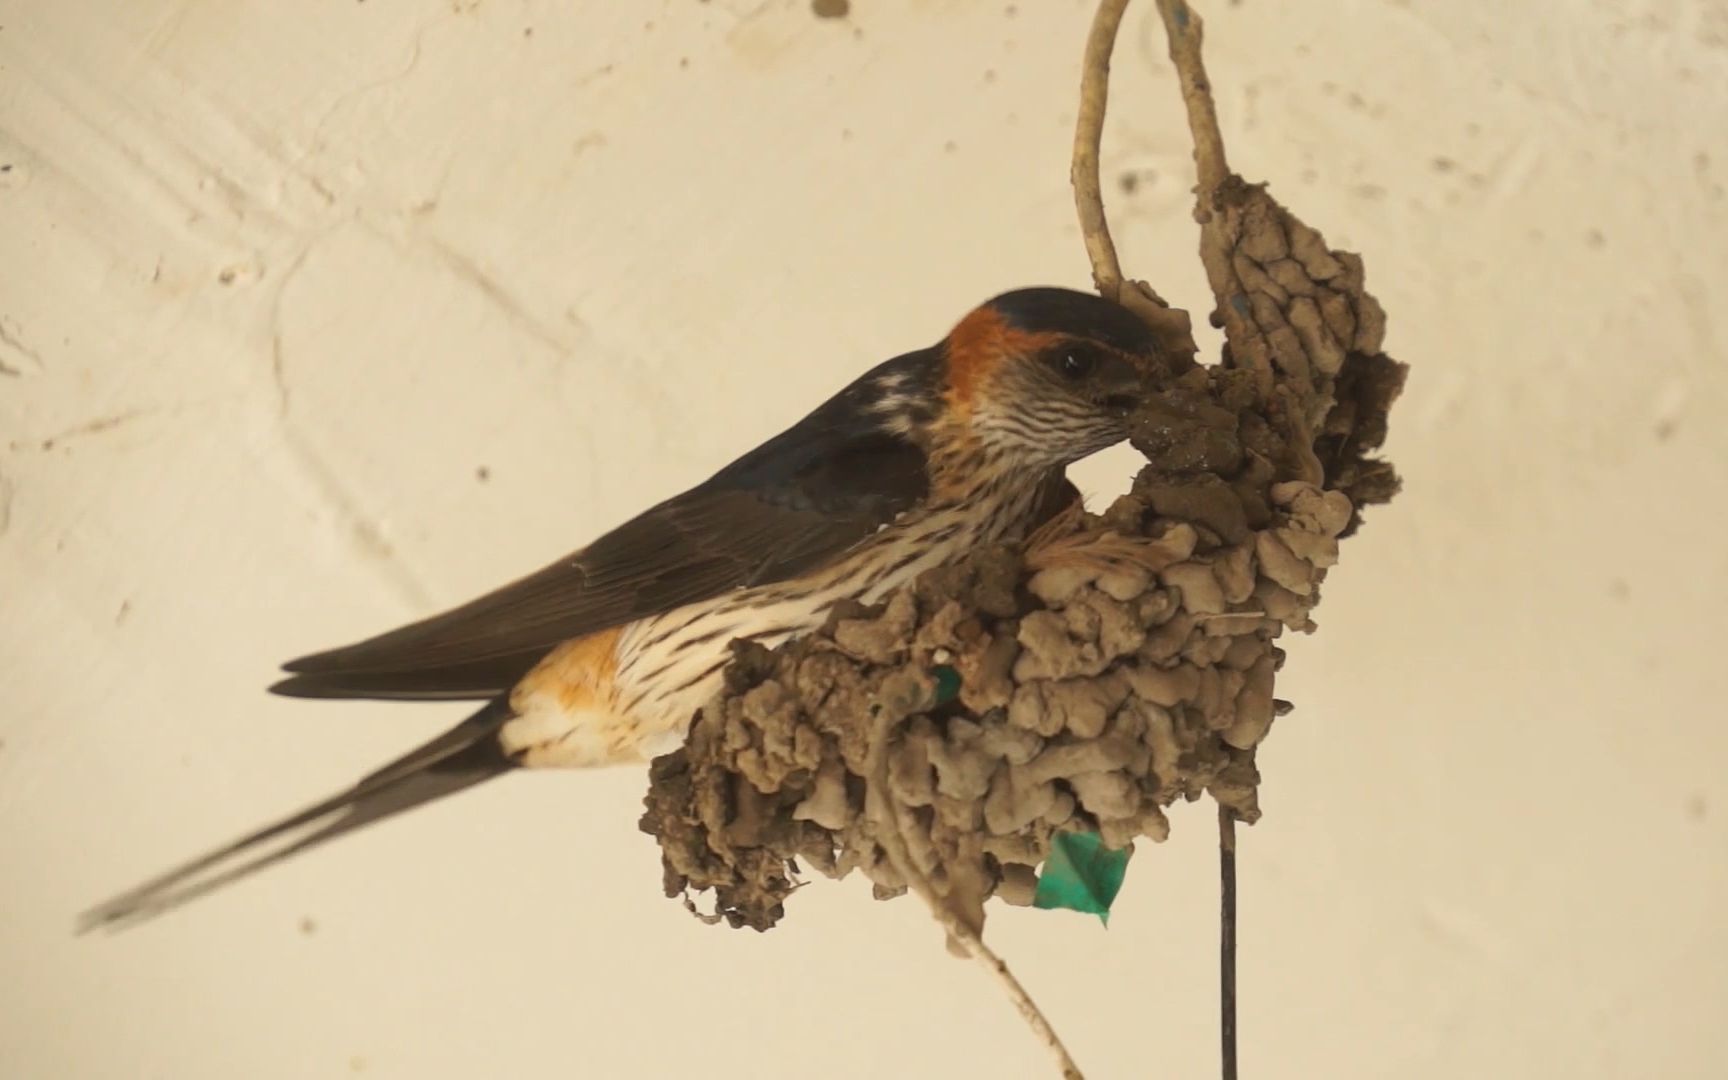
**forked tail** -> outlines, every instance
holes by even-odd
[[[377,821],[455,793],[507,772],[514,767],[497,740],[497,732],[511,715],[505,699],[492,702],[450,731],[370,774],[349,789],[169,871],[82,914],[77,922],[80,934],[96,928],[120,929],[156,916],[302,852]],[[312,829],[276,849],[260,852],[260,846],[281,838]]]

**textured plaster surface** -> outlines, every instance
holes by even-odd
[[[140,876],[332,788],[453,719],[458,707],[291,703],[261,693],[277,661],[455,603],[560,554],[748,449],[879,358],[933,341],[966,307],[1005,287],[1087,280],[1065,182],[1076,67],[1089,6],[1075,1],[855,0],[848,18],[818,18],[806,2],[685,2],[37,0],[0,5],[0,970],[0,1076],[164,1078],[826,1076],[1042,1076],[1047,1068],[1013,1014],[913,903],[872,904],[862,883],[818,883],[768,936],[705,927],[659,896],[658,850],[634,828],[645,778],[637,770],[522,776],[378,829],[121,938],[72,938],[74,913]],[[1312,640],[1296,640],[1278,691],[1299,704],[1262,752],[1264,822],[1242,835],[1243,1057],[1254,1077],[1716,1076],[1728,1054],[1728,791],[1721,652],[1728,643],[1728,307],[1728,6],[1718,0],[1530,4],[1341,2],[1209,4],[1209,56],[1234,165],[1365,260],[1412,378],[1389,443],[1408,491],[1346,547]],[[1134,862],[1108,933],[1084,917],[1004,908],[990,931],[1095,1077],[1210,1075],[1214,1052],[1214,879],[1208,810],[1195,806]],[[1187,143],[1150,4],[1125,29],[1104,167],[1125,264],[1180,304],[1205,297],[1188,211]],[[1132,461],[1118,453],[1080,475],[1099,497],[1122,489]]]

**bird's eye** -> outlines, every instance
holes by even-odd
[[[1060,356],[1059,367],[1063,375],[1072,380],[1081,379],[1090,374],[1095,366],[1096,358],[1092,352],[1071,347]]]

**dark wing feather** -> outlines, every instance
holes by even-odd
[[[271,688],[292,697],[486,698],[507,690],[558,643],[740,588],[795,577],[824,565],[922,499],[929,491],[925,456],[914,442],[886,430],[869,407],[874,379],[896,365],[931,362],[927,354],[909,354],[873,371],[790,429],[730,465],[705,483],[646,511],[568,558],[460,607],[351,646],[296,659],[284,667],[294,675]]]

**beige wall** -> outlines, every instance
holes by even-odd
[[[769,936],[704,927],[659,895],[657,851],[636,829],[641,773],[525,776],[380,829],[123,938],[71,938],[75,911],[141,875],[346,780],[450,720],[457,707],[290,703],[261,693],[275,662],[428,612],[539,564],[747,449],[878,358],[931,341],[972,302],[1015,284],[1086,281],[1065,182],[1073,86],[1087,3],[855,0],[850,21],[817,20],[806,2],[555,3],[550,0],[17,0],[0,16],[0,429],[0,1076],[135,1078],[825,1076],[1045,1076],[1045,1065],[1007,1007],[908,901],[876,906],[860,882],[814,884]],[[1244,836],[1244,1075],[1271,1077],[1728,1076],[1728,721],[1723,708],[1728,596],[1728,314],[1728,6],[1720,2],[1209,2],[1212,65],[1234,163],[1366,261],[1412,379],[1391,440],[1408,492],[1345,548],[1314,638],[1295,642],[1281,691],[1300,706],[1264,749],[1266,820]],[[990,928],[1096,1078],[1211,1076],[1214,1044],[1211,817],[1190,807],[1167,846],[1141,850],[1109,932],[1076,915],[1000,910]],[[1137,5],[1124,39],[1106,162],[1126,263],[1184,303],[1203,297],[1187,212],[1186,142],[1148,5]],[[1122,485],[1132,462],[1118,454],[1084,472],[1098,494]]]

